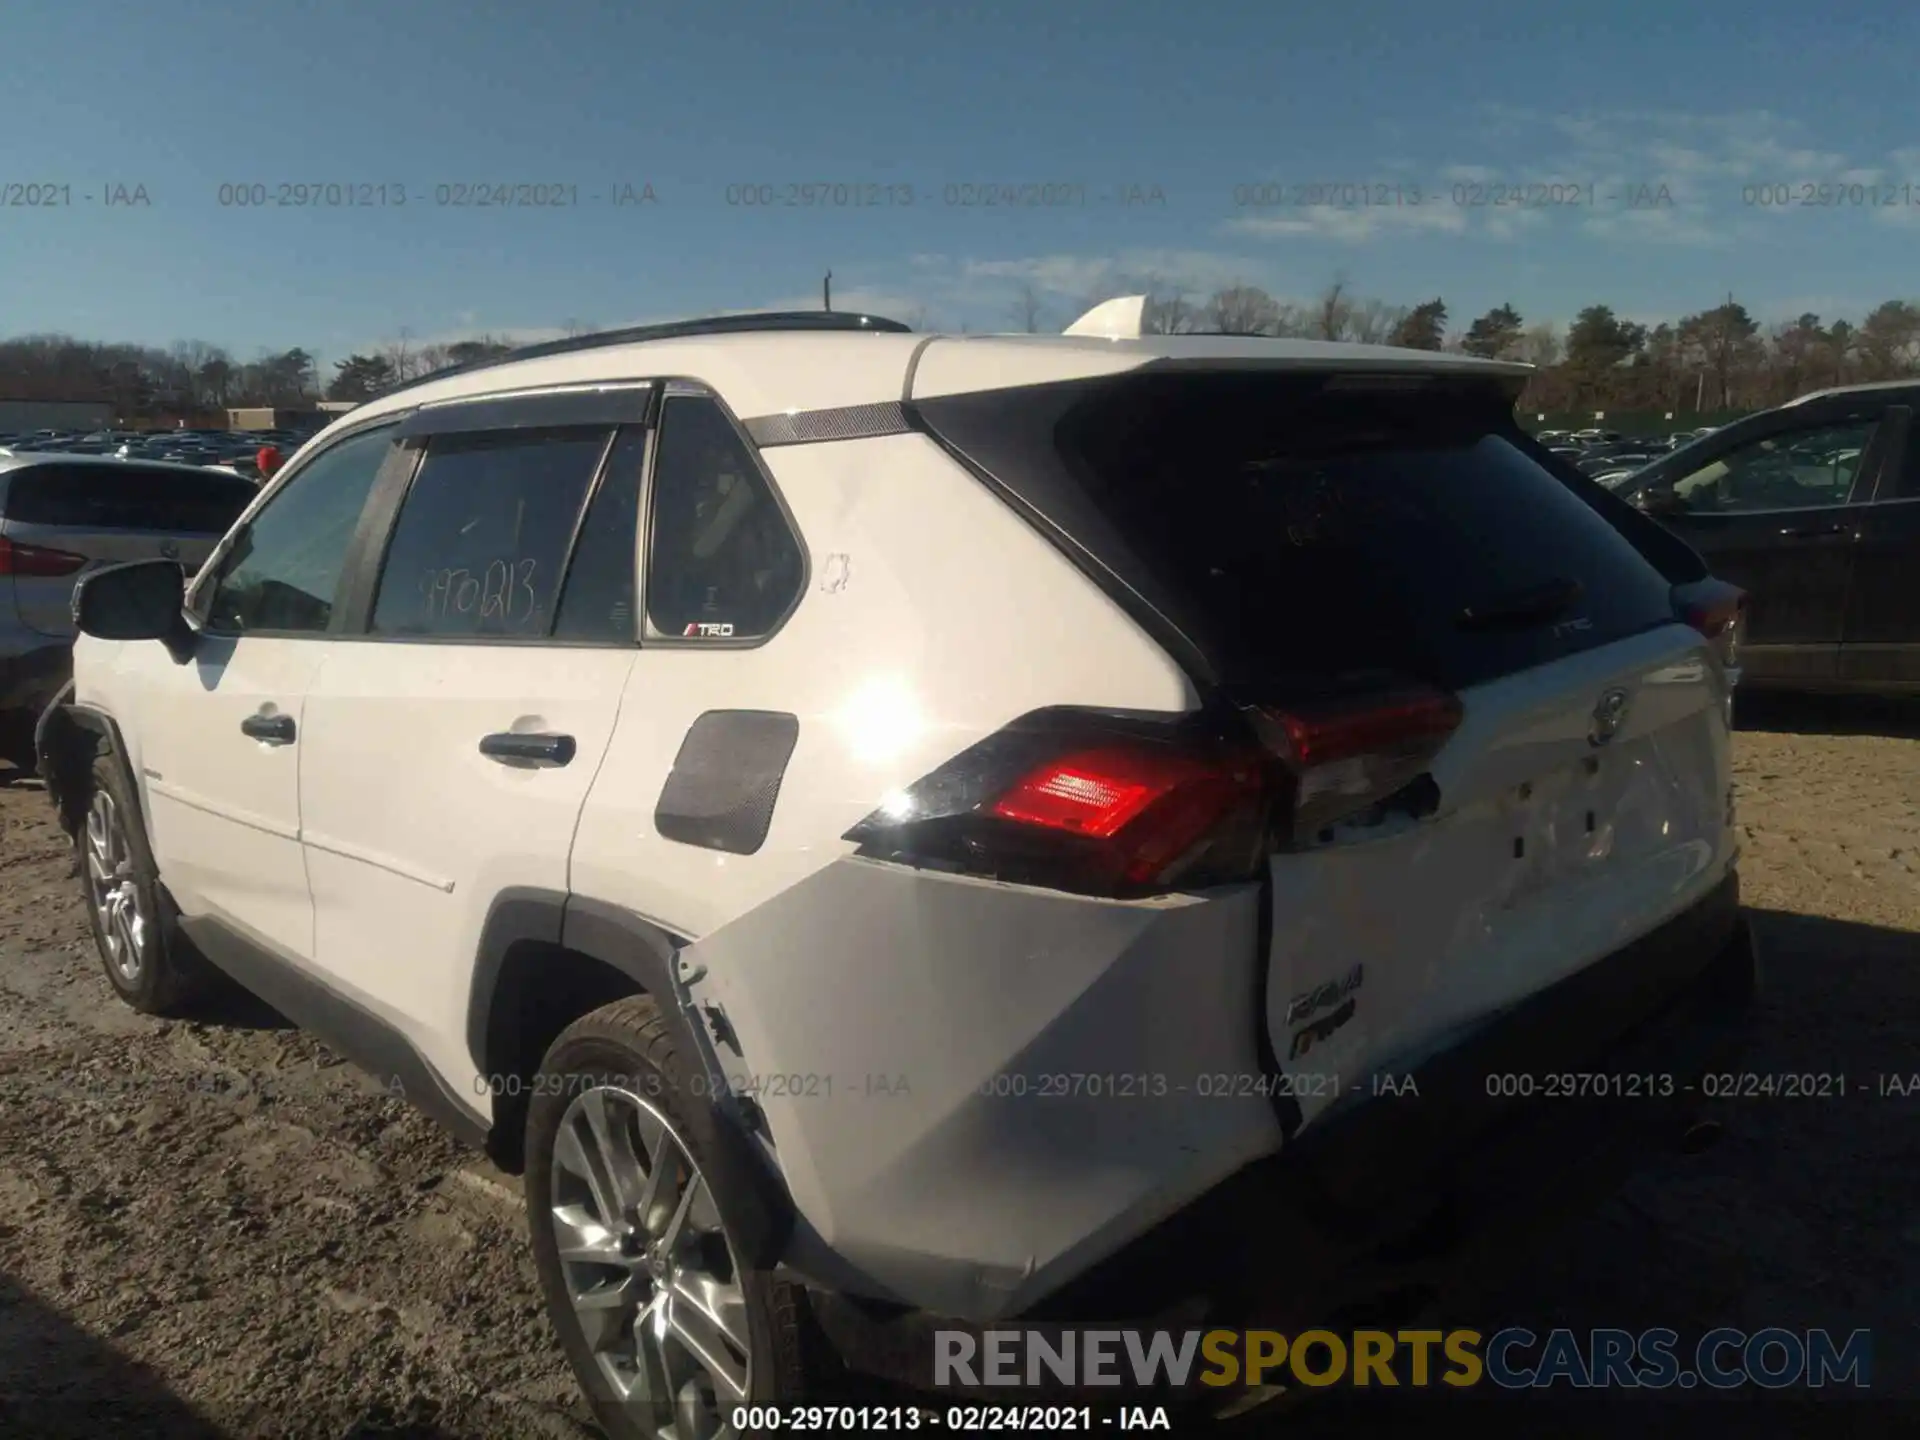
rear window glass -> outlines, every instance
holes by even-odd
[[[2,506],[5,518],[16,523],[75,529],[131,530],[214,536],[224,535],[258,491],[245,478],[208,473],[204,475],[116,462],[113,466],[35,465],[16,470],[6,479]]]
[[[1141,376],[1094,387],[1051,427],[1056,473],[1080,493],[1066,508],[1094,510],[1105,533],[1093,546],[1117,543],[1206,630],[1228,681],[1271,684],[1394,671],[1457,689],[1672,622],[1669,585],[1632,543],[1590,505],[1503,436],[1511,410],[1495,392],[1328,389],[1327,376],[1239,374]]]

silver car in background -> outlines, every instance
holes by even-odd
[[[95,568],[124,561],[172,557],[192,574],[258,491],[244,476],[189,465],[134,461],[105,456],[29,451],[0,454],[0,761],[25,770],[33,767],[33,730],[42,710],[70,679],[73,627],[70,606],[75,581]]]

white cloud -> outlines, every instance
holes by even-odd
[[[1666,245],[1705,248],[1716,248],[1729,244],[1732,237],[1727,228],[1700,217],[1669,208],[1647,208],[1596,214],[1587,217],[1583,228],[1590,234],[1603,238],[1623,240],[1635,244]]]
[[[1442,173],[1470,182],[1591,186],[1589,206],[1547,208],[1548,223],[1570,218],[1589,234],[1636,243],[1716,245],[1737,232],[1737,223],[1723,217],[1742,207],[1744,187],[1759,184],[1875,184],[1880,171],[1837,150],[1814,143],[1802,123],[1765,109],[1701,114],[1675,110],[1618,110],[1557,114],[1504,105],[1482,106],[1483,129],[1510,151],[1524,145],[1539,152],[1535,160],[1515,165],[1455,165]],[[1507,239],[1527,226],[1507,222],[1486,226],[1487,234]]]
[[[1011,296],[1023,282],[1052,295],[1078,300],[1119,283],[1156,283],[1164,287],[1189,291],[1208,291],[1238,283],[1257,283],[1257,273],[1265,268],[1240,255],[1200,250],[1133,249],[1108,255],[1067,253],[993,260],[967,260],[960,263],[959,278],[963,284],[986,282],[1000,286],[1002,296]]]
[[[1225,228],[1230,233],[1261,238],[1308,237],[1361,244],[1384,234],[1415,232],[1462,234],[1468,230],[1467,213],[1444,196],[1423,197],[1423,203],[1368,206],[1303,206],[1271,216],[1245,217],[1228,222]]]

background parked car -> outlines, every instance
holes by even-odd
[[[1742,684],[1804,689],[1920,693],[1920,483],[1912,414],[1920,399],[1920,384],[1902,383],[1821,391],[1709,433],[1638,472],[1617,491],[1682,535],[1708,560],[1715,573],[1750,592]]]
[[[102,565],[137,559],[177,558],[191,574],[258,491],[246,478],[197,468],[65,454],[26,454],[0,459],[0,758],[24,769],[32,764],[32,731],[40,712],[70,677],[73,635],[70,598],[76,580]]]

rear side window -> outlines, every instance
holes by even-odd
[[[370,628],[376,635],[478,638],[545,638],[553,623],[555,601],[582,506],[612,437],[607,428],[446,435],[432,439],[402,506],[383,567]]]
[[[648,621],[654,634],[697,639],[755,639],[776,629],[797,600],[805,576],[805,557],[772,489],[737,429],[716,402],[700,396],[673,396],[663,408],[654,472],[652,533],[647,584]]]
[[[608,465],[588,504],[565,579],[554,630],[555,637],[582,643],[631,643],[637,638],[636,573],[640,484],[645,461],[647,431],[628,426],[614,446]]]
[[[1511,407],[1495,392],[1346,389],[1326,377],[1239,372],[1135,377],[1088,387],[1049,424],[1003,427],[1050,455],[998,458],[1000,469],[1054,477],[1024,484],[1035,508],[1079,514],[1074,536],[1104,558],[1117,554],[1198,622],[1228,682],[1275,687],[1393,671],[1457,689],[1672,622],[1669,585],[1625,536],[1579,496],[1505,438]]]
[[[204,536],[223,536],[257,493],[255,486],[241,477],[167,469],[117,462],[112,465],[30,465],[13,472],[4,489],[4,517],[17,523],[72,529],[145,531]]]

